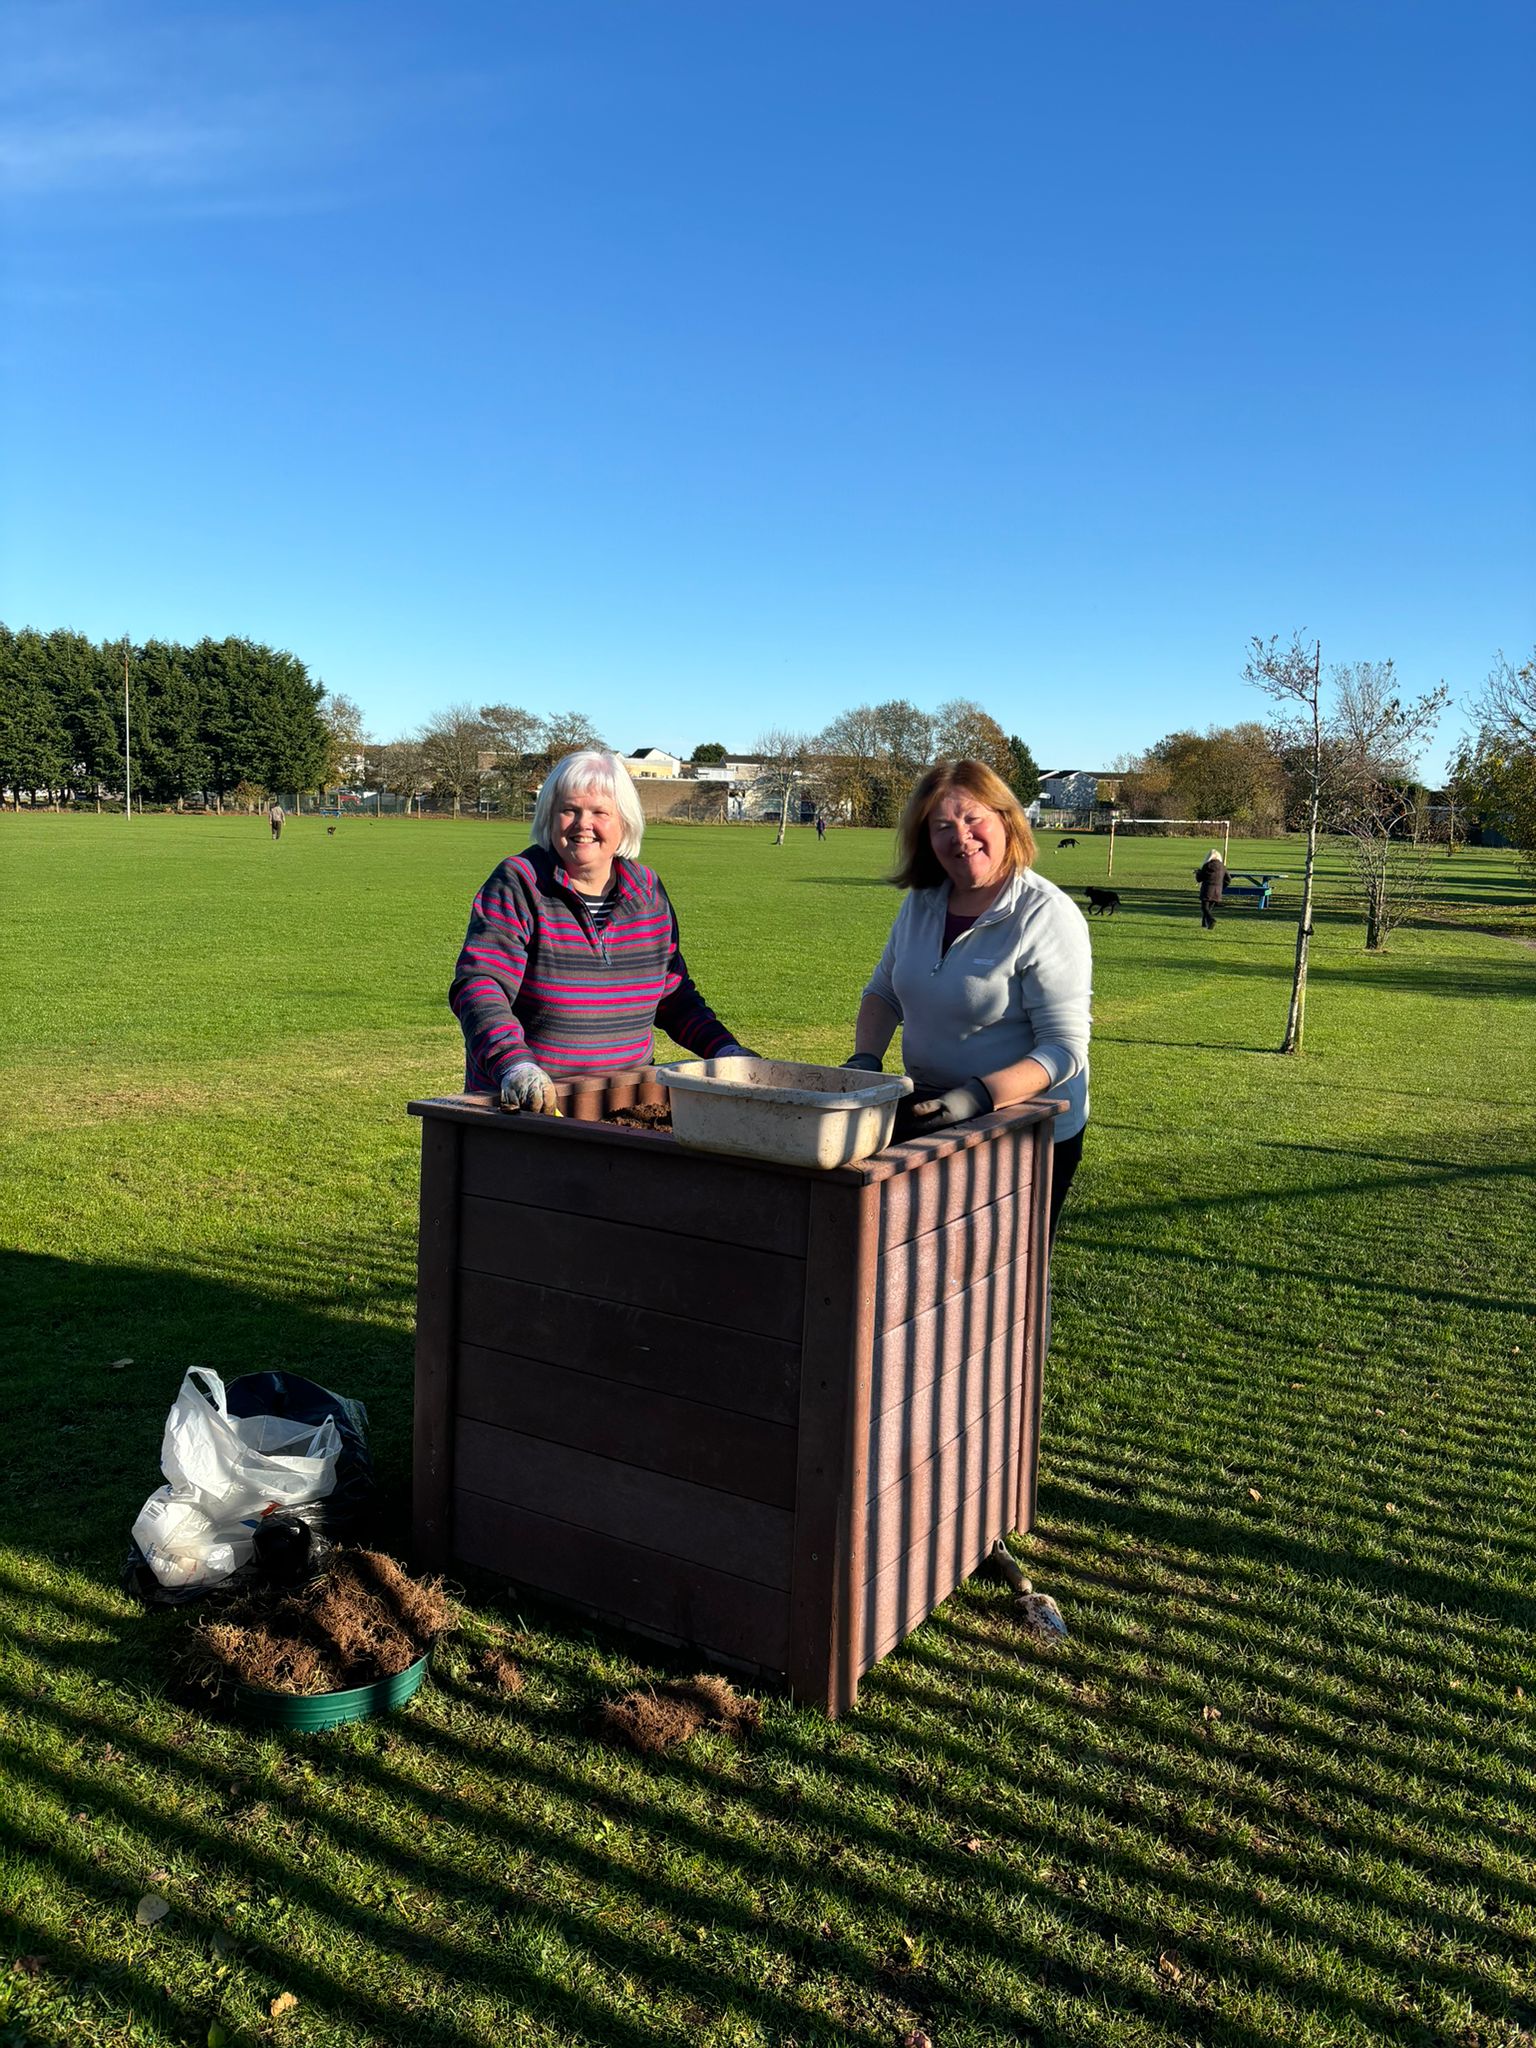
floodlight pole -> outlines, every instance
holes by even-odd
[[[123,657],[125,731],[125,815],[131,819],[132,811],[131,755],[131,714],[129,684],[130,638],[125,635]]]

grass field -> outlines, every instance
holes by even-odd
[[[291,824],[280,846],[245,820],[0,818],[0,1041],[7,1143],[1,1252],[6,1417],[0,1440],[0,2048],[23,2043],[588,2044],[984,2044],[1530,2044],[1536,2031],[1535,1150],[1536,918],[1510,855],[1465,853],[1437,868],[1433,913],[1370,958],[1326,874],[1304,1059],[1280,1060],[1296,887],[1201,934],[1190,873],[1204,844],[1123,841],[1115,858],[1124,914],[1095,924],[1096,1030],[1090,1147],[1062,1228],[1033,1578],[1062,1603],[1073,1640],[1052,1655],[1019,1640],[1000,1588],[974,1582],[869,1679],[857,1714],[835,1728],[770,1696],[753,1746],[701,1740],[660,1763],[615,1754],[590,1734],[596,1701],[672,1666],[665,1656],[471,1587],[472,1627],[515,1626],[528,1690],[503,1706],[469,1683],[461,1644],[407,1715],[286,1742],[249,1736],[179,1700],[167,1671],[177,1620],[138,1611],[115,1585],[130,1521],[157,1480],[160,1425],[186,1365],[297,1367],[369,1403],[389,1528],[406,1526],[417,1129],[404,1101],[458,1086],[461,1056],[443,997],[472,889],[511,843],[487,824]],[[841,1059],[859,989],[895,908],[883,835],[672,830],[646,844],[678,904],[695,977],[735,1030],[766,1052]],[[1069,885],[1102,878],[1102,842],[1043,859]],[[1233,863],[1298,868],[1297,848],[1253,847]],[[171,1902],[158,1927],[135,1924],[145,1891]]]

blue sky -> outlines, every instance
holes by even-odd
[[[1239,677],[1250,634],[1319,633],[1326,661],[1393,656],[1408,686],[1474,693],[1496,653],[1536,642],[1536,142],[1536,10],[1521,4],[1035,4],[1035,0],[564,0],[256,7],[11,0],[1,33],[0,615],[11,623],[184,639],[236,631],[292,649],[389,738],[453,699],[586,709],[619,746],[749,745],[769,725],[815,727],[869,698],[976,696],[1046,762],[1096,765],[1174,729],[1258,714]]]

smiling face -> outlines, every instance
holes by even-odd
[[[552,850],[576,887],[586,894],[600,894],[608,885],[615,855],[625,830],[613,798],[590,786],[569,793],[556,806],[552,823]]]
[[[1007,835],[1000,815],[969,793],[959,788],[939,798],[929,814],[927,824],[931,847],[956,895],[971,895],[991,888],[1007,877]]]

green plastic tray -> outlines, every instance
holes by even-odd
[[[285,1695],[239,1685],[234,1691],[234,1709],[241,1718],[268,1726],[300,1731],[318,1730],[392,1711],[404,1705],[420,1689],[430,1658],[430,1651],[397,1674],[367,1686],[316,1695]]]

